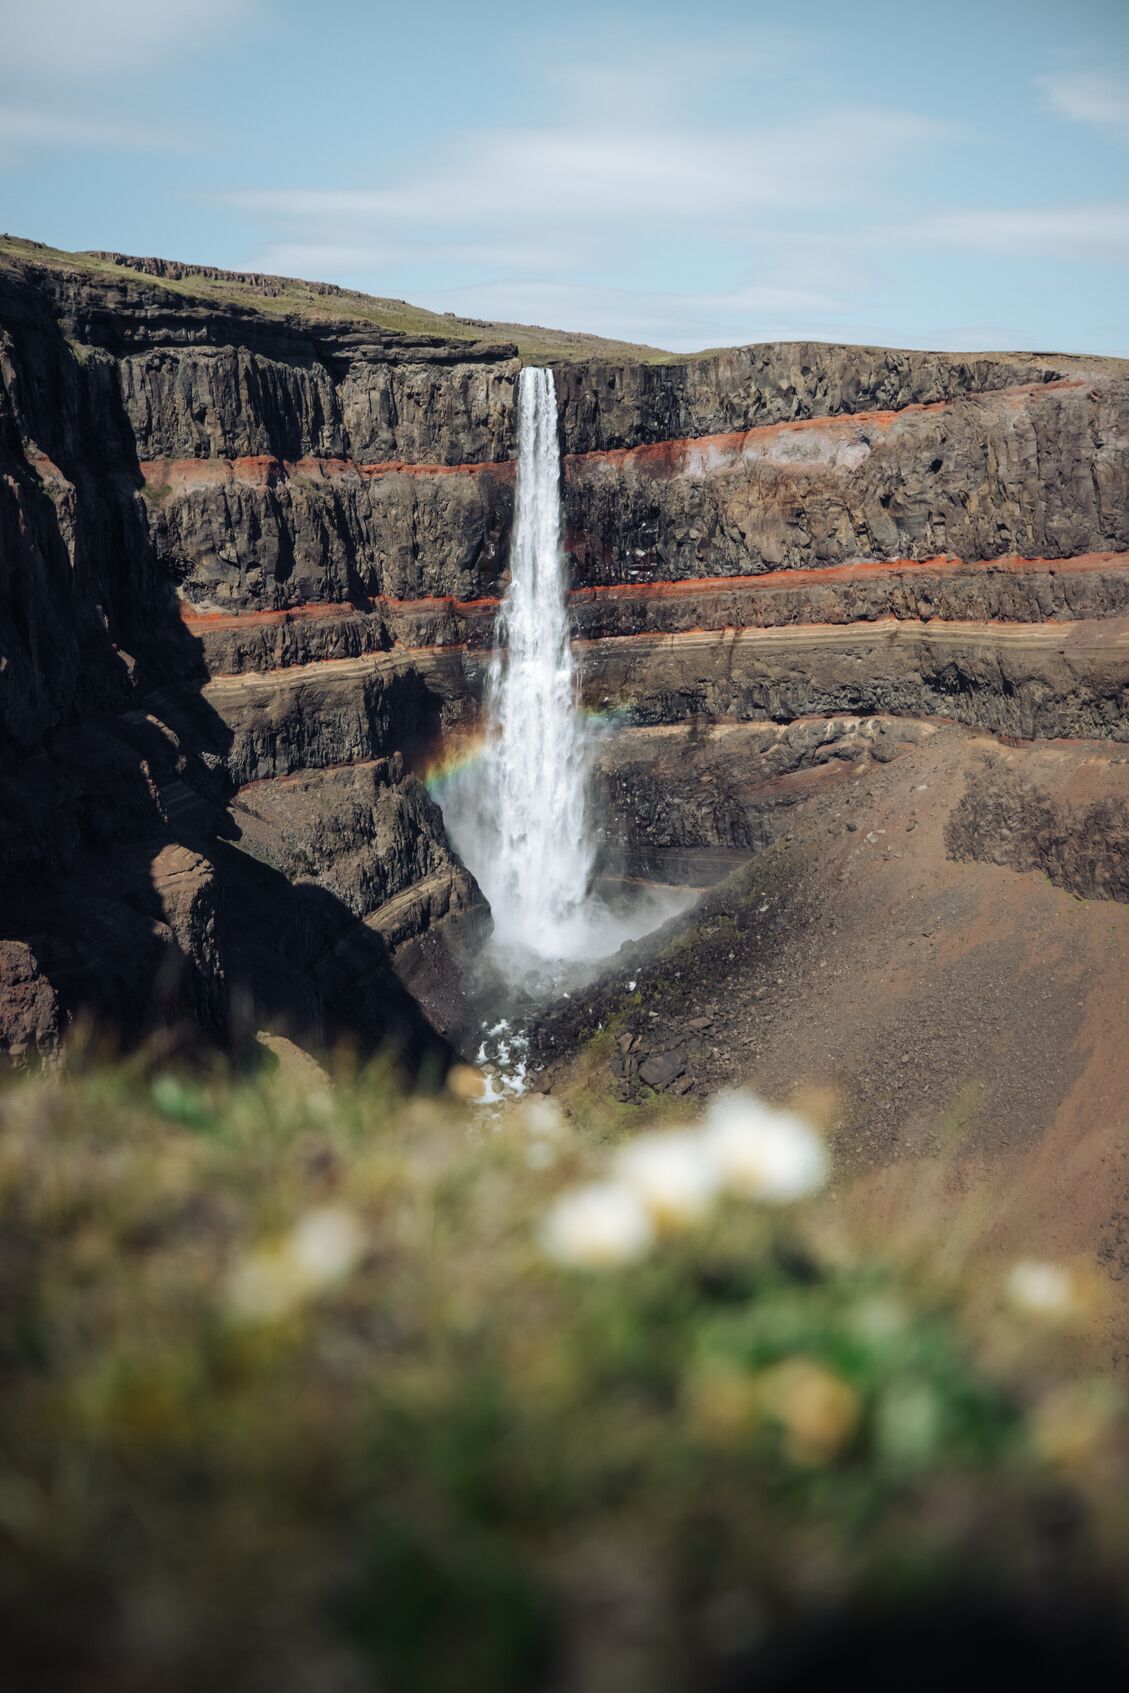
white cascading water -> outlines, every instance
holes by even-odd
[[[517,411],[519,448],[510,581],[499,616],[498,638],[488,680],[486,742],[481,758],[437,784],[450,837],[489,900],[494,922],[493,950],[511,982],[537,992],[579,983],[578,967],[606,959],[627,940],[645,934],[686,900],[640,891],[629,908],[612,909],[592,887],[597,842],[590,802],[592,737],[579,703],[566,603],[567,575],[561,544],[559,436],[553,372],[528,366],[520,372]],[[507,1023],[490,1032],[502,1049],[515,1040]]]
[[[556,967],[607,953],[595,941],[589,892],[595,860],[595,841],[589,805],[590,741],[577,695],[566,600],[567,574],[561,545],[559,436],[554,378],[549,369],[526,367],[519,374],[517,404],[518,458],[509,583],[500,612],[487,688],[485,745],[481,756],[441,785],[444,814],[452,840],[488,898],[494,921],[493,951],[503,957],[507,972],[528,984],[552,985]]]
[[[585,722],[578,705],[566,603],[566,575],[560,535],[560,461],[555,387],[552,370],[527,367],[520,371],[518,401],[519,448],[510,582],[502,607],[488,693],[488,741],[484,767],[484,801],[494,818],[496,846],[477,872],[494,914],[496,943],[526,949],[545,959],[575,957],[587,942],[582,915],[596,856],[588,806],[589,752]]]

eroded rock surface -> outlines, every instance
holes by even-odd
[[[448,919],[484,921],[478,889],[452,851],[419,776],[451,730],[473,727],[505,579],[513,511],[516,349],[502,337],[477,341],[394,332],[348,316],[348,296],[326,294],[339,317],[302,318],[271,307],[271,279],[259,278],[262,309],[224,297],[225,278],[154,260],[98,267],[29,253],[0,261],[0,702],[4,958],[0,1036],[16,1055],[52,1049],[68,1020],[87,1007],[132,1039],[159,1025],[224,1041],[249,1024],[372,1047],[391,1032],[416,1055],[435,1037],[392,972],[395,951]],[[895,717],[907,734],[940,718],[1027,742],[1082,737],[1113,747],[1129,736],[1129,375],[1118,361],[1018,355],[977,358],[794,344],[653,364],[581,360],[557,369],[574,620],[588,703],[622,729],[604,748],[601,777],[611,801],[608,854],[681,875],[698,874],[707,856],[756,851],[786,834],[789,815],[880,752]],[[973,777],[948,835],[953,853],[1043,869],[1080,891],[1124,898],[1119,813],[1024,786],[1022,749],[1003,775]],[[666,734],[699,737],[686,772],[667,764]]]

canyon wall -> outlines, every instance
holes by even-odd
[[[369,321],[286,315],[263,280],[261,309],[224,297],[222,272],[198,283],[182,267],[142,270],[27,251],[0,261],[0,562],[3,782],[0,1028],[13,1052],[52,1051],[65,1024],[86,1006],[133,1038],[158,1025],[226,1041],[264,1022],[369,1046],[393,1034],[414,1057],[439,1040],[398,986],[389,964],[396,947],[450,916],[481,918],[479,890],[452,852],[418,774],[445,733],[473,720],[506,573],[513,500],[517,346],[384,330]],[[1026,355],[963,357],[791,344],[652,363],[570,362],[557,370],[572,608],[589,704],[645,731],[682,721],[786,723],[881,714],[949,719],[1014,739],[1091,739],[1106,764],[1129,734],[1129,376],[1118,361]],[[953,849],[1026,864],[1000,842],[1023,806],[1003,796],[986,809],[998,826],[955,828]],[[670,795],[682,848],[695,847],[685,796]],[[758,838],[734,813],[719,837]],[[1112,870],[1089,880],[1115,892],[1125,879]]]
[[[3,886],[0,908],[0,1041],[18,1057],[53,1051],[69,1021],[87,1018],[94,1036],[230,1042],[264,1024],[301,1033],[310,1043],[397,1044],[409,1063],[444,1047],[389,969],[395,944],[449,913],[481,908],[476,885],[448,847],[438,812],[400,748],[436,736],[444,693],[396,653],[379,617],[360,617],[350,650],[379,660],[354,686],[334,688],[329,674],[297,687],[224,686],[183,612],[203,580],[234,605],[274,605],[311,587],[343,604],[357,586],[353,536],[300,510],[261,584],[232,550],[263,531],[249,505],[207,503],[190,565],[173,547],[186,506],[147,479],[146,455],[174,451],[208,466],[235,452],[267,454],[418,453],[425,432],[429,453],[504,452],[508,411],[488,391],[513,384],[509,350],[357,333],[353,326],[320,325],[316,340],[299,325],[169,297],[144,284],[35,262],[0,264],[0,707]],[[457,505],[436,531],[464,545]],[[416,519],[416,553],[427,554],[426,526]],[[290,657],[309,658],[299,626]],[[317,564],[292,570],[294,549]],[[461,668],[451,699],[465,697]]]

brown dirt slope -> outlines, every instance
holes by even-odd
[[[616,776],[682,799],[667,806],[680,834],[649,868],[698,869],[711,849],[692,846],[693,824],[719,848],[770,843],[703,900],[693,920],[652,958],[627,957],[584,1011],[560,1010],[546,1032],[547,1085],[579,1111],[617,1114],[625,1130],[655,1114],[677,1116],[723,1086],[748,1085],[771,1099],[806,1098],[834,1127],[840,1197],[880,1236],[935,1237],[939,1222],[953,1264],[986,1253],[1081,1257],[1118,1287],[1129,1272],[1129,1052],[1125,1041],[1129,908],[1118,899],[1084,898],[1060,885],[1087,839],[1077,828],[1100,792],[1107,815],[1129,804],[1129,757],[1095,742],[1014,748],[948,724],[873,720],[862,724],[635,731],[635,759],[622,749]],[[965,791],[1010,784],[1041,805],[1046,866],[1023,871],[952,855],[986,848],[960,833]],[[1129,1351],[1129,1301],[1111,1336],[1115,1353]],[[1005,813],[993,848],[1006,851],[1013,815]]]

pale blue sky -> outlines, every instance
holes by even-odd
[[[266,0],[0,0],[0,228],[70,248],[98,246],[331,280],[471,316],[533,321],[683,348],[801,336],[950,349],[1015,348],[1129,353],[1129,3],[1125,0],[860,0],[778,6],[710,0],[540,7],[519,4]]]

